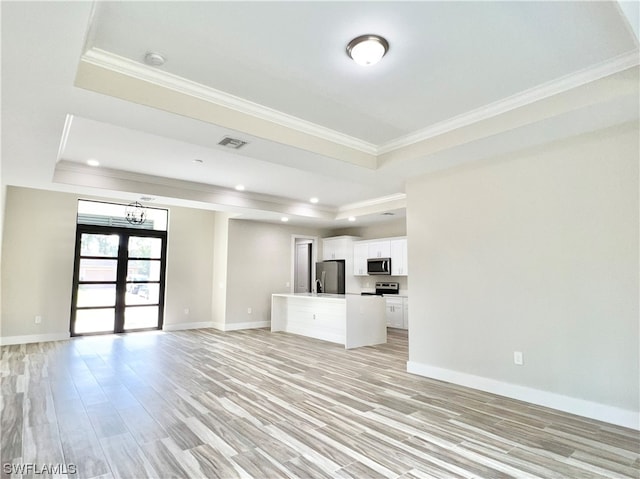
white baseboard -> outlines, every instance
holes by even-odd
[[[178,323],[174,324],[163,324],[162,331],[174,331],[194,329],[214,328],[222,331],[226,331],[262,328],[270,326],[270,321],[248,322],[226,324],[228,323],[216,323],[212,321],[207,321],[203,322]],[[58,333],[31,335],[0,337],[0,346],[9,345],[65,340],[70,338],[70,333]]]
[[[56,341],[65,340],[70,338],[70,333],[60,333],[40,334],[32,335],[12,336],[0,337],[0,346],[8,345],[23,344],[43,342]]]
[[[270,321],[249,322],[237,323],[222,323],[210,321],[208,322],[203,322],[183,323],[164,325],[163,328],[164,331],[173,331],[191,329],[213,328],[222,331],[227,331],[262,328],[270,326]]]
[[[211,321],[206,322],[195,322],[185,323],[167,324],[163,324],[163,331],[176,331],[181,330],[196,329],[211,328],[215,327],[215,323]]]
[[[230,323],[224,323],[222,330],[225,331],[241,330],[246,329],[254,329],[261,328],[270,327],[271,323],[270,321],[259,321],[255,322]]]
[[[593,419],[638,430],[640,430],[640,412],[619,408],[559,394],[527,387],[483,377],[446,369],[435,367],[420,363],[407,361],[407,371],[414,374],[448,382],[535,404]]]

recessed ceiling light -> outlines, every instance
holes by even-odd
[[[245,186],[241,184],[239,184],[235,186],[235,189],[238,191],[243,191],[245,190]]]
[[[198,158],[194,159],[193,160],[194,163],[202,164],[203,162],[203,160],[201,159],[196,159]]]
[[[165,58],[162,54],[155,52],[149,52],[145,55],[144,59],[145,63],[151,66],[152,66],[156,67],[161,66],[165,63],[166,59]]]
[[[364,66],[369,66],[378,63],[387,52],[389,48],[387,40],[380,36],[372,34],[368,34],[357,37],[348,43],[346,50],[348,55],[358,64]]]
[[[311,197],[309,201],[314,204],[318,203],[319,201],[320,200],[316,197]]]
[[[96,167],[100,165],[99,161],[93,158],[91,158],[86,161],[86,162],[89,166]]]
[[[289,218],[287,217],[282,217],[281,220],[283,222],[288,222],[289,220]]]
[[[348,216],[348,221],[351,222],[355,222],[356,220],[356,218],[352,216],[350,216],[349,218]]]

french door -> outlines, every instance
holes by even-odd
[[[140,330],[161,329],[163,322],[166,257],[166,231],[143,230],[117,227],[86,225],[78,224],[77,229],[70,332],[72,336],[92,334],[117,333]]]

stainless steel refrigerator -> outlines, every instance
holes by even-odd
[[[345,294],[345,260],[329,260],[316,263],[316,279],[315,284],[317,294],[318,293]]]

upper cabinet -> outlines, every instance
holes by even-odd
[[[406,237],[399,237],[397,238],[380,239],[361,241],[357,241],[353,243],[353,274],[356,276],[367,276],[367,258],[391,258],[391,276],[404,276],[408,275],[407,249],[407,241]]]
[[[391,256],[390,245],[390,240],[376,240],[369,243],[369,248],[368,246],[369,254],[368,258],[386,258]]]
[[[336,237],[326,238],[322,240],[322,260],[351,260],[353,252],[353,241],[358,237],[346,236],[338,236]]]
[[[359,282],[355,276],[350,274],[354,269],[353,259],[354,249],[354,241],[360,238],[353,236],[337,236],[322,239],[322,260],[345,260],[345,289],[347,294],[359,294],[361,289]],[[364,272],[366,273],[366,263]]]
[[[353,274],[357,276],[367,276],[367,260],[369,257],[369,246],[368,242],[359,241],[354,243],[353,248],[353,259],[354,269]]]
[[[408,275],[407,246],[407,238],[391,239],[390,242],[391,272],[391,276],[404,276]]]

